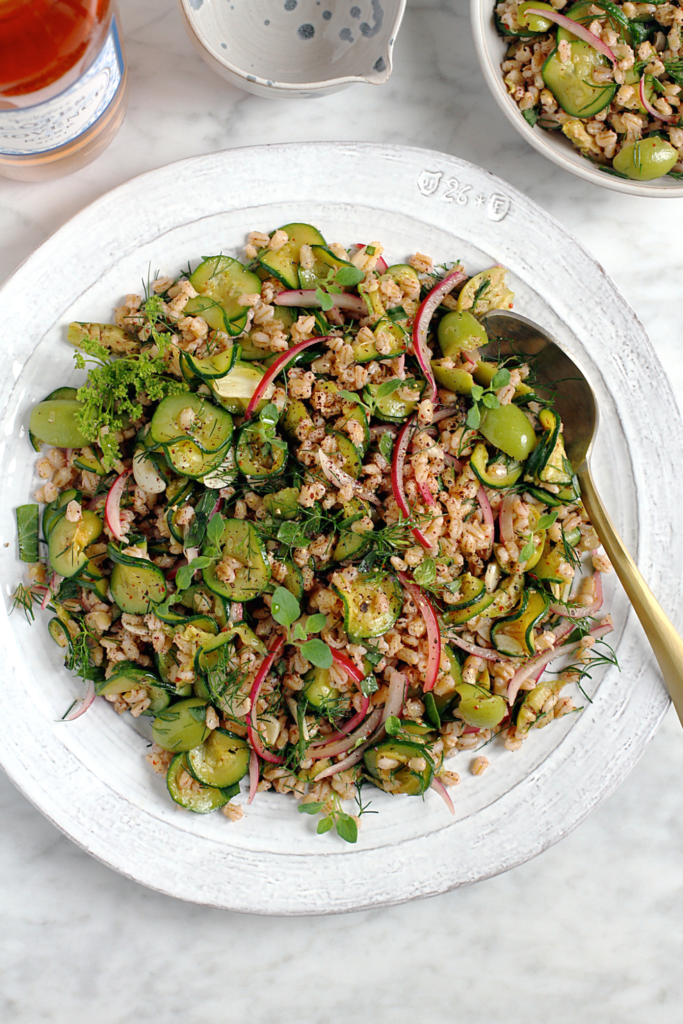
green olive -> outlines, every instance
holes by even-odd
[[[615,156],[613,160],[613,168],[631,179],[641,181],[656,179],[669,173],[679,158],[677,150],[668,142],[658,137],[650,137],[624,146]]]
[[[480,425],[480,431],[489,442],[509,456],[519,462],[526,460],[539,442],[529,421],[521,409],[512,403],[491,409],[487,409]]]
[[[473,727],[488,729],[493,728],[501,722],[507,713],[507,703],[502,696],[488,694],[486,690],[471,684],[464,683],[456,687],[461,699],[458,708],[458,713],[467,724]]]
[[[460,352],[474,349],[486,344],[488,339],[484,328],[469,311],[451,311],[444,316],[439,323],[437,333],[440,346],[444,356],[451,357],[456,355]]]
[[[530,9],[534,9],[553,11],[553,7],[546,3],[537,3],[532,0],[526,0],[517,7],[516,18],[519,25],[524,28],[528,28],[532,32],[544,33],[552,28],[553,22],[548,19],[538,15],[525,13]]]
[[[329,670],[325,669],[314,668],[305,676],[306,685],[303,691],[308,703],[318,708],[332,701],[336,701],[340,695],[340,691],[330,684]]]
[[[76,414],[85,407],[81,402],[71,399],[61,400],[57,399],[44,401],[33,407],[31,414],[29,428],[30,432],[40,441],[58,448],[80,448],[89,444],[91,440],[82,433],[77,421]]]
[[[443,360],[432,360],[431,365],[435,379],[440,386],[449,390],[457,394],[467,395],[471,394],[473,383],[472,375],[464,369],[445,366],[442,365]]]

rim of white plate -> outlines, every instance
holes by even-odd
[[[680,624],[683,608],[678,580],[683,560],[672,540],[666,512],[683,506],[683,485],[672,459],[683,441],[681,418],[665,373],[632,310],[588,252],[532,200],[487,172],[453,156],[414,148],[373,144],[311,143],[253,147],[191,158],[138,176],[99,198],[47,239],[2,286],[7,344],[0,358],[3,414],[0,532],[5,534],[3,585],[5,597],[18,580],[11,507],[30,498],[23,477],[30,449],[16,436],[39,392],[30,393],[42,352],[32,362],[20,343],[25,336],[43,345],[84,293],[119,281],[120,267],[150,247],[179,245],[199,229],[207,234],[247,217],[242,232],[265,225],[283,208],[299,219],[308,208],[319,224],[377,225],[399,238],[416,232],[484,253],[483,260],[507,262],[527,305],[519,310],[544,324],[584,363],[603,405],[602,447],[615,446],[597,472],[599,486],[634,488],[635,496],[615,509],[617,521],[674,624]],[[352,911],[429,896],[494,875],[530,859],[569,832],[620,783],[654,734],[669,703],[649,649],[617,589],[610,600],[618,621],[619,654],[626,673],[605,672],[586,711],[534,736],[527,754],[510,755],[475,784],[467,777],[454,793],[461,817],[451,822],[442,804],[377,797],[383,813],[366,824],[356,848],[312,834],[314,824],[286,804],[299,833],[282,824],[282,799],[267,794],[240,825],[187,814],[166,801],[157,778],[116,760],[100,765],[96,750],[129,749],[132,732],[100,702],[75,724],[56,723],[50,688],[63,686],[57,659],[38,652],[39,680],[27,674],[33,648],[42,642],[19,619],[0,612],[0,627],[7,665],[0,701],[4,740],[0,764],[32,803],[79,846],[116,870],[160,892],[208,905],[244,912],[293,915]],[[41,282],[50,279],[52,299],[41,295]],[[624,479],[611,479],[610,459]],[[657,507],[650,482],[657,480]]]

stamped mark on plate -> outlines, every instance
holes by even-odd
[[[473,186],[451,177],[444,180],[444,172],[435,170],[423,169],[417,177],[417,186],[421,194],[426,197],[433,197],[437,196],[445,203],[455,203],[460,206],[467,205],[471,198],[476,208],[486,206],[489,219],[495,222],[502,221],[510,211],[511,205],[509,197],[499,192],[495,192],[489,195],[478,193],[472,193]]]

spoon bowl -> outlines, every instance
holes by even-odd
[[[583,504],[648,638],[680,720],[683,725],[683,642],[668,619],[650,590],[610,519],[595,486],[590,470],[589,460],[599,421],[596,398],[588,379],[573,358],[541,327],[519,314],[503,311],[493,311],[483,316],[482,321],[495,347],[495,356],[522,355],[533,360],[533,370],[538,383],[537,392],[540,398],[550,398],[562,421],[567,456],[578,478]]]

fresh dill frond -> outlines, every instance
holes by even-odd
[[[10,613],[18,608],[22,608],[27,621],[30,624],[35,621],[35,615],[33,609],[33,603],[39,599],[31,589],[23,584],[19,584],[12,596],[12,606]]]

